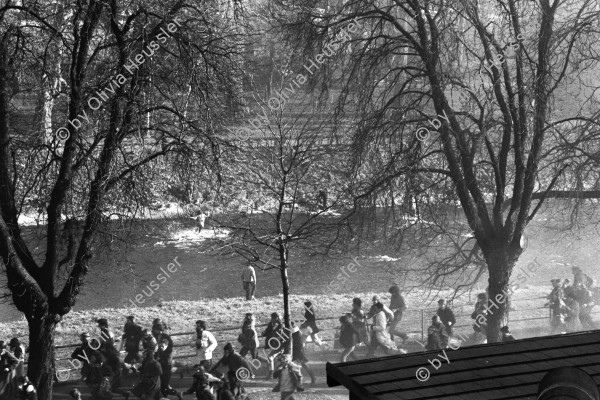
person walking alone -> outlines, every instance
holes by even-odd
[[[250,301],[255,299],[254,295],[256,290],[256,284],[257,282],[255,269],[250,262],[247,262],[245,267],[242,272],[241,276],[243,285],[246,295],[246,300]]]

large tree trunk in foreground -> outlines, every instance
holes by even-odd
[[[52,399],[53,375],[55,368],[55,360],[54,337],[56,324],[61,318],[54,315],[49,315],[42,319],[28,317],[29,333],[29,353],[27,375],[37,389],[39,399],[43,400],[48,399]]]
[[[509,279],[515,264],[518,258],[518,254],[507,246],[499,246],[487,252],[484,252],[488,266],[489,276],[489,293],[487,324],[487,337],[488,343],[497,342],[501,340],[501,335],[500,328],[508,324],[510,296]]]

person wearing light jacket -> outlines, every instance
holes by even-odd
[[[373,316],[374,323],[372,329],[371,342],[366,357],[368,358],[373,356],[378,346],[382,347],[386,353],[390,355],[394,354],[398,354],[399,350],[391,339],[386,329],[387,325],[387,316],[384,310],[384,304],[378,302],[373,305],[375,313]],[[399,352],[405,353],[404,349]]]
[[[216,349],[217,345],[217,341],[212,333],[206,330],[206,325],[205,321],[201,320],[196,320],[196,327],[197,339],[195,344],[198,357],[198,364],[202,365],[207,371],[211,369],[212,365],[212,352]]]
[[[281,392],[281,400],[293,400],[293,395],[296,391],[300,392],[304,391],[302,384],[302,380],[301,367],[298,365],[292,362],[292,354],[283,354],[281,357],[279,366],[272,376],[278,380],[278,384],[273,388],[273,392]]]

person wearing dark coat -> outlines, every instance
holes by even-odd
[[[197,400],[216,400],[216,398],[212,392],[211,393],[210,384],[214,382],[215,383],[220,381],[220,379],[213,376],[209,373],[207,373],[203,366],[200,365],[195,373],[194,372],[192,386],[182,394],[184,395],[191,394],[195,393]]]
[[[264,331],[262,332],[262,336],[265,337],[265,349],[269,349],[270,351],[267,357],[268,357],[269,365],[268,364],[269,369],[267,375],[269,379],[271,377],[274,370],[274,356],[282,350],[281,345],[282,329],[283,325],[279,316],[278,313],[271,313],[271,320]]]
[[[229,391],[233,394],[236,399],[243,398],[246,392],[246,391],[242,383],[238,378],[236,374],[232,371],[227,371],[227,379]]]
[[[441,350],[446,348],[448,344],[448,337],[446,333],[445,328],[441,321],[439,315],[432,316],[432,325],[428,329],[428,339],[426,349],[431,351],[432,350]]]
[[[15,382],[16,374],[15,370],[20,361],[10,352],[6,348],[5,341],[0,341],[0,399],[13,400],[16,396],[16,387]]]
[[[75,349],[71,355],[71,358],[77,360],[82,363],[82,365],[80,373],[83,380],[87,379],[90,372],[90,366],[88,360],[93,356],[99,356],[98,350],[93,349],[90,345],[89,341],[90,335],[87,333],[81,333],[80,338],[82,344]]]
[[[251,355],[252,359],[258,359],[258,354],[257,352],[259,345],[258,335],[256,331],[254,315],[251,313],[246,313],[243,323],[241,334],[239,335],[238,340],[242,346],[240,350],[240,354],[243,358],[249,352]]]
[[[394,335],[401,337],[404,343],[408,340],[408,336],[406,333],[398,331],[398,326],[401,322],[403,315],[407,308],[406,301],[402,295],[400,287],[398,285],[394,285],[388,290],[391,295],[391,299],[389,308],[393,313],[394,316],[389,328],[390,336],[391,340],[394,340]]]
[[[103,367],[102,357],[102,353],[97,352],[89,356],[89,373],[85,381],[86,385],[91,389],[92,398],[100,397],[100,392],[105,370]]]
[[[514,341],[515,339],[511,333],[510,334],[509,328],[508,326],[504,326],[501,328],[502,338],[502,342]]]
[[[142,364],[140,380],[133,389],[131,392],[139,398],[151,399],[158,398],[160,393],[162,369],[160,363],[154,359],[155,353],[153,350],[147,350],[144,354],[144,359]]]
[[[142,327],[134,322],[134,316],[128,316],[124,328],[122,338],[124,344],[125,350],[127,354],[124,360],[125,363],[130,364],[141,362],[141,358],[139,353],[141,340],[143,339],[143,332]]]
[[[341,323],[339,340],[344,350],[341,356],[341,362],[347,362],[347,357],[351,356],[356,359],[356,357],[352,354],[354,350],[357,343],[358,337],[358,332],[355,327],[352,323],[352,314],[348,314],[339,318],[340,323]]]
[[[236,398],[234,394],[231,390],[228,383],[226,379],[221,379],[220,381],[216,382],[215,383],[216,400],[236,400]]]
[[[292,342],[292,361],[297,364],[301,365],[301,367],[306,369],[308,373],[311,378],[311,383],[313,386],[316,382],[316,377],[314,373],[308,365],[308,360],[304,352],[304,341],[300,329],[296,327],[294,322],[291,322],[292,332],[291,338]]]
[[[152,335],[156,340],[157,345],[161,343],[163,340],[167,340],[168,345],[164,352],[170,356],[173,350],[173,341],[170,336],[165,332],[166,328],[166,324],[162,322],[158,322],[153,324],[152,329]]]
[[[437,315],[439,316],[441,321],[445,328],[448,336],[453,336],[453,327],[456,323],[456,319],[454,314],[452,310],[448,308],[447,301],[443,299],[438,300],[439,307],[437,311]]]
[[[25,350],[23,346],[17,337],[13,337],[9,343],[9,350],[19,361],[18,365],[16,366],[15,371],[16,377],[21,377],[25,376],[24,362]]]
[[[169,344],[167,339],[163,338],[158,348],[158,352],[156,354],[156,358],[159,362],[161,366],[162,371],[161,380],[161,392],[164,397],[168,397],[168,395],[172,395],[176,396],[181,400],[182,398],[181,393],[170,386],[172,363],[172,357],[171,353],[168,353],[167,350]]]
[[[144,351],[149,350],[157,351],[158,345],[156,340],[153,335],[152,335],[148,329],[144,329],[143,332],[142,347]]]
[[[103,355],[106,351],[106,348],[110,346],[110,347],[114,347],[115,343],[115,339],[114,335],[110,330],[108,326],[108,322],[106,318],[97,319],[97,325],[100,329],[101,346],[99,350]]]
[[[310,328],[310,334],[306,337],[310,336],[313,342],[317,345],[324,350],[328,350],[325,345],[317,335],[320,331],[316,324],[316,318],[315,309],[311,301],[305,301],[304,304],[305,311],[304,315],[305,321],[300,327],[302,329]]]
[[[103,376],[109,378],[110,382],[110,388],[112,393],[122,394],[127,399],[129,398],[130,392],[119,389],[122,385],[121,376],[122,370],[122,366],[119,354],[115,348],[111,346],[106,348],[105,356],[105,360],[102,365],[103,369]]]
[[[237,374],[238,370],[244,368],[251,373],[252,368],[245,358],[240,355],[241,354],[235,352],[231,343],[227,343],[224,347],[223,356],[216,364],[215,363],[209,373],[218,376],[216,375],[222,376],[217,370],[219,366],[227,367],[229,371],[233,371],[233,373]]]

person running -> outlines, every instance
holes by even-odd
[[[195,344],[198,364],[202,365],[206,370],[210,370],[212,366],[212,353],[216,348],[218,344],[213,334],[206,330],[206,322],[202,320],[196,320],[196,330],[197,338]]]
[[[126,355],[123,363],[134,365],[133,364],[141,362],[141,358],[139,353],[141,340],[143,339],[143,331],[141,326],[134,322],[134,316],[128,316],[125,323],[123,331],[121,346],[124,344]]]
[[[308,373],[311,378],[311,383],[312,385],[316,384],[316,377],[314,373],[308,365],[308,360],[304,352],[304,348],[305,346],[301,330],[296,326],[294,322],[291,322],[292,333],[291,337],[292,343],[292,361],[300,365],[307,370]]]
[[[244,369],[250,374],[252,370],[250,365],[244,357],[234,351],[233,347],[231,343],[227,343],[224,347],[223,356],[217,363],[213,365],[212,369],[210,370],[210,374],[222,376],[218,371],[219,366],[227,367],[229,371],[231,371],[237,376],[245,374],[239,371]]]
[[[250,301],[255,299],[254,295],[256,290],[256,286],[257,282],[255,269],[250,262],[246,262],[242,264],[246,266],[242,272],[241,276],[244,290],[246,294],[246,300]]]
[[[388,290],[391,295],[391,299],[389,308],[393,313],[393,319],[389,328],[390,336],[391,340],[394,340],[394,334],[402,338],[404,344],[408,340],[408,336],[406,333],[400,332],[397,330],[403,316],[403,313],[406,311],[407,307],[404,297],[402,296],[400,287],[398,285],[394,285]]]
[[[374,321],[372,330],[371,341],[366,357],[369,358],[373,356],[377,348],[380,346],[384,349],[385,353],[389,355],[401,353],[403,354],[407,353],[403,350],[398,350],[394,342],[390,339],[389,334],[386,329],[387,325],[387,317],[384,311],[384,305],[378,302],[374,304],[375,309],[377,312],[373,317]]]
[[[16,396],[16,387],[14,379],[15,379],[16,375],[15,369],[19,363],[19,360],[9,351],[6,348],[5,341],[0,341],[0,399],[14,399]]]
[[[434,350],[441,350],[446,348],[448,344],[448,336],[446,333],[446,329],[438,315],[434,315],[432,318],[432,325],[428,329],[428,338],[427,342],[426,349],[431,351]]]
[[[216,400],[216,398],[212,392],[210,385],[214,383],[220,382],[220,379],[207,372],[204,367],[200,365],[197,369],[193,376],[193,381],[191,387],[181,394],[186,395],[196,393],[196,400]]]
[[[173,362],[172,361],[172,353],[168,351],[169,342],[167,338],[162,338],[159,344],[157,353],[156,354],[156,358],[159,362],[162,370],[160,381],[161,385],[161,392],[163,397],[167,397],[170,395],[177,396],[179,400],[183,400],[182,399],[181,393],[170,386],[170,382],[172,373]]]
[[[239,335],[238,340],[242,347],[240,350],[240,354],[243,358],[250,352],[252,359],[257,359],[258,355],[257,350],[259,346],[259,341],[255,326],[255,321],[253,313],[246,313],[242,328],[241,334]]]
[[[306,340],[310,335],[311,340],[322,349],[327,351],[327,347],[321,340],[317,335],[320,331],[316,324],[316,318],[315,309],[311,301],[305,301],[304,304],[305,311],[304,314],[305,321],[300,327],[300,329],[305,329],[310,328],[309,335],[307,335]]]
[[[101,318],[96,321],[98,328],[100,328],[101,347],[100,347],[99,351],[104,354],[106,353],[106,348],[109,346],[114,348],[115,340],[114,334],[110,330],[108,326],[108,322],[106,318]]]
[[[15,369],[15,377],[21,377],[25,376],[24,361],[25,349],[17,337],[13,337],[9,343],[9,350],[13,355],[14,357],[18,359],[18,363]]]
[[[362,309],[362,300],[356,296],[353,301],[351,313],[352,317],[352,323],[355,329],[358,333],[358,339],[356,342],[357,344],[362,343],[368,346],[370,339],[367,328],[366,317]]]
[[[90,355],[89,356],[89,372],[85,381],[86,384],[90,390],[91,394],[94,399],[101,397],[102,385],[105,369],[103,369],[102,360],[103,355],[99,351]]]
[[[572,292],[576,301],[577,301],[580,306],[580,310],[579,317],[581,323],[584,329],[595,329],[591,314],[594,304],[591,291],[587,289],[582,282],[578,282],[574,284]]]
[[[546,304],[549,306],[551,313],[551,318],[550,322],[551,330],[551,335],[565,330],[564,316],[563,311],[565,304],[565,300],[564,295],[563,286],[560,279],[552,279],[551,284],[553,285],[553,289],[547,298],[550,301]]]
[[[142,332],[143,335],[142,344],[143,351],[150,350],[156,351],[158,346],[157,343],[156,338],[154,337],[149,329],[144,329]]]
[[[514,341],[515,339],[511,333],[508,326],[503,326],[501,329],[502,337],[501,341],[503,342]]]
[[[282,348],[280,337],[283,337],[282,333],[283,325],[280,318],[278,313],[271,313],[271,320],[266,327],[265,331],[263,331],[261,336],[265,337],[265,343],[264,348],[270,350],[270,351],[267,357],[268,359],[268,366],[267,379],[270,379],[274,370],[274,365],[275,355],[281,352]]]
[[[236,400],[236,397],[230,387],[228,382],[224,377],[218,381],[214,383],[214,387],[216,394],[216,400]]]
[[[167,340],[168,345],[164,352],[169,356],[171,356],[173,349],[173,341],[171,337],[166,333],[167,325],[163,322],[159,320],[155,320],[152,327],[152,335],[156,340],[157,347],[163,340]]]
[[[163,372],[160,363],[155,358],[155,351],[149,349],[144,352],[144,359],[142,364],[140,380],[139,381],[132,390],[132,393],[141,399],[152,399],[156,398],[160,395],[161,383],[161,376]]]
[[[122,385],[121,379],[122,373],[122,366],[118,351],[112,346],[107,346],[105,352],[105,360],[102,365],[103,371],[103,376],[109,378],[110,386],[110,392],[120,394],[124,396],[126,400],[128,399],[131,393],[127,391],[120,389]]]
[[[285,354],[280,357],[280,364],[274,374],[274,378],[278,379],[278,385],[272,390],[275,392],[281,392],[281,400],[292,400],[294,399],[293,395],[296,391],[301,392],[305,390],[302,387],[302,381],[301,368],[292,361],[292,356],[289,354]]]
[[[573,285],[574,286],[575,286],[579,283],[581,283],[585,289],[589,290],[593,287],[594,283],[594,282],[593,278],[592,278],[586,274],[578,267],[574,266],[573,268],[572,266],[572,272],[574,276]]]
[[[452,310],[448,306],[446,299],[439,299],[438,302],[439,307],[437,311],[437,315],[439,316],[441,321],[445,328],[446,332],[449,337],[453,336],[453,327],[456,323],[456,319],[454,314]]]
[[[232,394],[234,395],[235,399],[242,399],[246,397],[246,391],[240,380],[234,372],[230,370],[227,373],[227,377],[226,379],[228,383],[228,387]],[[222,400],[218,398],[217,400]]]
[[[201,211],[194,219],[196,219],[197,225],[196,229],[199,234],[204,228],[205,226],[205,221],[207,217],[208,216]]]
[[[86,380],[89,376],[91,368],[89,362],[91,356],[99,354],[96,350],[91,348],[89,341],[90,337],[90,333],[83,333],[80,335],[81,345],[76,348],[71,355],[71,358],[77,360],[82,363],[82,366],[80,372],[82,379]]]
[[[352,314],[347,314],[339,318],[341,324],[340,331],[340,335],[339,339],[341,344],[344,349],[341,356],[341,362],[346,362],[348,357],[352,355],[352,358],[356,359],[355,355],[353,355],[357,342],[359,334],[358,332],[352,323]]]
[[[379,313],[380,312],[378,306],[375,305],[379,303],[383,305],[383,311],[387,320],[393,320],[394,316],[394,313],[386,306],[380,301],[380,297],[378,295],[374,295],[372,299],[372,305],[369,311],[366,316],[366,319],[370,319],[374,317],[374,315]]]

